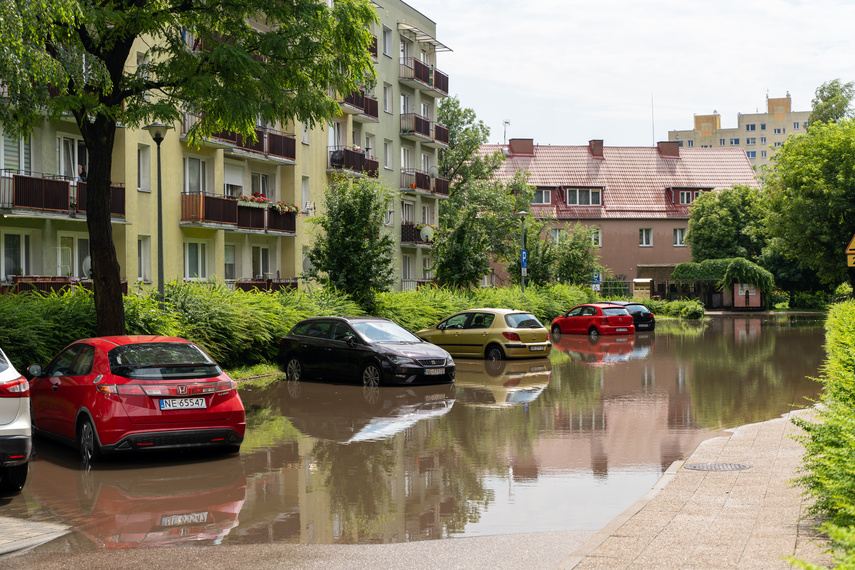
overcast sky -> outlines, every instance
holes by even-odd
[[[791,95],[793,111],[809,111],[816,87],[837,77],[846,82],[855,80],[855,3],[850,0],[761,0],[749,1],[647,0],[566,1],[550,0],[404,0],[437,23],[437,39],[454,51],[438,54],[436,67],[449,75],[450,95],[458,96],[463,107],[472,108],[491,130],[490,143],[503,143],[503,121],[508,120],[507,138],[533,138],[537,144],[578,145],[593,139],[603,139],[606,145],[649,146],[666,139],[670,130],[692,129],[694,114],[720,113],[723,128],[737,127],[737,113],[766,112],[766,99]]]

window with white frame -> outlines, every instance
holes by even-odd
[[[310,142],[310,126],[308,121],[302,123],[301,136],[301,140],[302,144],[308,145]]]
[[[424,279],[429,280],[434,278],[433,267],[433,261],[432,257],[426,255],[422,259],[422,271]]]
[[[184,276],[185,280],[196,280],[207,279],[208,275],[207,242],[203,240],[198,241],[190,240],[184,240]]]
[[[679,190],[679,203],[682,205],[686,205],[690,204],[700,195],[700,191],[696,190]]]
[[[413,261],[411,255],[402,255],[402,279],[407,280],[413,279]]]
[[[269,260],[269,248],[262,246],[252,246],[252,275],[256,278],[267,278],[270,276],[271,272]]]
[[[406,114],[412,112],[412,105],[410,96],[406,93],[402,92],[400,96],[400,114]]]
[[[0,275],[4,276],[28,274],[31,274],[30,261],[30,235],[26,233],[10,232],[2,232],[2,258],[0,258]]]
[[[749,159],[756,158],[756,151],[752,151],[754,150],[750,151],[747,151],[747,156]]]
[[[392,30],[384,25],[382,33],[383,54],[391,58],[393,54],[392,41]]]
[[[800,127],[800,123],[797,121],[796,120],[793,124],[793,128],[794,130],[798,130]]]
[[[147,53],[141,52],[137,52],[136,57],[136,62],[137,66],[136,73],[137,77],[142,80],[147,80],[149,76],[148,66],[149,62]],[[147,90],[142,97],[149,103],[150,101],[150,94]]]
[[[765,136],[761,137],[760,138],[760,143],[761,145],[765,145],[767,140]]]
[[[755,131],[756,129],[756,124],[746,124],[746,130],[749,131]]]
[[[85,144],[80,136],[72,135],[58,134],[56,138],[57,146],[57,162],[59,173],[64,176],[69,180],[78,180],[78,178],[86,178],[85,172],[88,172],[88,157]]]
[[[310,188],[310,178],[307,176],[302,176],[301,181],[301,203],[303,211],[308,211],[308,206],[311,199]]]
[[[152,283],[151,264],[151,236],[142,235],[138,235],[138,245],[137,249],[138,265],[138,271],[137,280],[143,282]]]
[[[207,172],[208,164],[206,159],[193,156],[184,156],[184,192],[192,194],[200,194],[207,191]]]
[[[58,233],[58,239],[59,245],[57,257],[57,275],[76,277],[82,279],[88,279],[91,275],[91,261],[89,251],[89,237],[88,233],[80,232]]]
[[[774,148],[778,148],[782,146],[782,143],[780,142],[775,142],[773,146]]]
[[[537,188],[534,193],[532,204],[551,204],[551,189],[545,188]]]
[[[750,137],[746,138],[746,145],[755,145],[756,143],[756,137]]]
[[[761,131],[766,130],[766,125],[765,123],[761,123],[760,125],[760,129]]]
[[[652,246],[652,228],[639,228],[639,245],[645,247]]]
[[[692,148],[693,146],[693,141],[694,140],[690,139],[686,141],[686,145],[688,148]]]
[[[570,205],[601,205],[601,188],[566,188],[567,204]]]
[[[722,138],[720,138],[719,142],[719,146],[725,146],[726,142],[726,139]]]
[[[421,223],[428,225],[435,225],[435,210],[433,204],[422,204],[421,209]]]
[[[433,120],[432,113],[432,108],[430,104],[423,102],[421,104],[421,116],[428,120]]]
[[[377,155],[375,136],[372,134],[365,134],[365,144],[364,149],[366,156],[373,158]]]
[[[392,103],[393,99],[393,90],[391,84],[384,84],[383,88],[383,92],[384,112],[391,114],[393,113]]]
[[[773,134],[779,135],[785,133],[785,129],[781,128],[776,128],[773,130]]]
[[[673,228],[673,245],[676,247],[681,247],[685,246],[686,228]]]
[[[235,198],[243,194],[244,177],[244,171],[242,166],[231,164],[224,164],[224,196]]]
[[[143,145],[138,145],[137,160],[137,185],[138,191],[151,192],[151,147],[148,145]]]
[[[235,244],[224,244],[224,280],[237,280],[236,248]]]
[[[265,196],[271,199],[270,189],[270,176],[265,173],[253,172],[251,175],[251,190],[253,194],[257,193]]]
[[[403,224],[408,222],[415,223],[415,203],[410,201],[401,201],[401,220]]]
[[[412,170],[412,150],[408,147],[402,144],[401,149],[401,170]]]
[[[401,63],[404,63],[411,56],[412,50],[412,42],[401,37],[400,44],[400,53]]]
[[[16,139],[4,134],[2,137],[2,145],[3,151],[0,157],[0,168],[11,170],[30,171],[32,167],[30,138]]]
[[[764,150],[762,151],[761,152],[761,158],[766,158],[767,156],[767,152],[768,151]]]
[[[423,172],[429,172],[430,168],[432,164],[432,154],[422,153],[421,158],[421,168]]]
[[[740,144],[740,139],[738,138],[730,138],[730,143],[728,143],[732,146],[735,146]]]
[[[384,140],[384,168],[389,169],[389,170],[393,169],[393,144],[391,140]]]
[[[591,235],[592,245],[596,247],[602,247],[602,228],[590,228]]]
[[[553,244],[557,246],[562,242],[564,230],[560,228],[552,228],[550,231],[550,237]]]

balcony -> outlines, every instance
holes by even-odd
[[[279,212],[265,204],[242,203],[231,197],[214,195],[209,193],[201,194],[183,193],[181,219],[184,224],[192,224],[219,226],[223,229],[236,229],[269,233],[274,232],[294,234],[296,230],[296,212]]]
[[[401,137],[412,141],[431,142],[433,139],[431,129],[431,121],[424,116],[413,113],[401,114],[400,121],[400,131]]]
[[[274,279],[252,278],[243,278],[236,281],[234,284],[235,289],[250,292],[266,292],[287,291],[296,290],[298,286],[297,279]]]
[[[414,291],[420,288],[434,286],[435,282],[434,278],[428,277],[427,276],[422,279],[401,279],[402,291],[409,292]]]
[[[364,151],[342,146],[335,146],[333,147],[328,147],[328,172],[336,172],[360,177],[365,176],[376,178],[379,174],[379,162],[372,157],[366,155]]]
[[[431,180],[429,174],[424,171],[409,169],[401,171],[401,187],[403,191],[412,193],[431,194]]]
[[[430,131],[432,135],[430,141],[424,141],[423,144],[429,147],[443,149],[448,147],[449,141],[449,131],[447,127],[438,123],[433,122],[431,125]]]
[[[73,181],[59,175],[5,169],[0,172],[0,208],[33,210],[48,213],[76,215],[76,212],[86,212],[86,182]],[[120,184],[113,184],[111,188],[111,215],[125,217],[125,187]]]
[[[353,115],[353,121],[361,123],[374,123],[379,122],[379,104],[377,99],[365,94],[363,91],[357,91],[349,94],[340,102],[340,107],[343,113]]]
[[[38,291],[44,293],[56,292],[61,293],[76,287],[81,287],[91,291],[93,286],[91,280],[80,280],[76,278],[59,276],[27,275],[16,275],[4,284],[0,285],[0,294],[11,293],[20,293],[26,291]],[[128,291],[127,281],[121,281],[120,284],[123,294],[127,295]]]
[[[436,97],[444,97],[448,95],[449,81],[448,75],[435,68],[415,58],[409,57],[401,59],[399,67],[399,81],[408,86],[422,91],[426,94]]]
[[[372,35],[372,39],[371,44],[369,47],[369,52],[375,61],[378,59],[378,39],[376,35]]]
[[[433,229],[429,226],[418,227],[412,222],[403,222],[401,226],[401,240],[402,244],[414,244],[431,246],[433,242]]]
[[[296,159],[296,137],[292,134],[279,131],[265,127],[255,129],[256,141],[252,142],[232,131],[223,131],[211,135],[203,141],[203,146],[226,149],[227,153],[256,158],[263,157],[279,163],[294,164]],[[181,139],[185,140],[191,128],[201,120],[200,116],[190,113],[184,113],[181,130]]]
[[[440,178],[435,178],[433,181],[433,192],[439,196],[448,197],[450,192],[449,183],[448,179]]]

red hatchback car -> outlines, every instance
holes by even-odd
[[[554,319],[551,328],[553,339],[557,339],[562,334],[588,334],[594,336],[620,334],[633,334],[635,330],[632,315],[623,307],[605,303],[590,303],[576,306],[565,314]]]
[[[103,453],[137,450],[218,446],[237,452],[245,434],[245,412],[234,381],[198,346],[184,339],[154,336],[116,336],[78,340],[64,349],[43,369],[37,363],[29,367],[33,424],[36,432],[77,446],[84,462],[96,459]]]

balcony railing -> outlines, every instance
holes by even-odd
[[[414,113],[401,114],[400,122],[402,135],[415,135],[421,138],[432,139],[431,126],[431,121],[425,117]]]
[[[377,99],[361,91],[355,91],[347,95],[342,99],[343,111],[350,114],[355,114],[354,120],[358,122],[365,122],[365,118],[371,119],[375,121],[379,119],[379,104]]]
[[[251,292],[255,291],[262,292],[272,292],[286,290],[296,290],[298,286],[297,279],[274,279],[252,278],[241,278],[234,283],[235,289],[239,289],[244,291]]]
[[[228,143],[236,148],[277,158],[296,160],[296,137],[292,134],[265,127],[255,129],[256,139],[254,143],[232,131],[222,131],[211,135],[212,139]],[[186,136],[190,129],[201,120],[200,116],[190,113],[183,113],[181,136]]]
[[[292,212],[285,212],[281,213],[267,206],[258,207],[254,205],[244,204],[230,197],[206,194],[183,193],[182,198],[182,208],[181,221],[186,222],[222,224],[248,230],[283,232],[292,233],[296,231],[296,214]]]
[[[401,171],[401,189],[420,190],[430,192],[431,190],[431,180],[429,174],[423,171],[410,169]]]
[[[341,146],[328,147],[328,155],[329,159],[328,168],[332,170],[345,171],[355,173],[361,173],[373,178],[379,177],[379,162],[371,156],[366,156],[364,151]]]
[[[433,243],[432,235],[429,237],[432,239],[423,239],[422,234],[422,230],[412,222],[403,222],[401,226],[401,242],[407,242],[424,243],[429,244]]]
[[[399,77],[403,82],[412,84],[419,87],[426,87],[447,95],[449,87],[449,79],[448,75],[434,67],[427,64],[415,58],[401,58],[399,69]]]
[[[379,178],[379,160],[372,157],[365,157],[364,164],[364,171],[366,175],[370,178]]]
[[[86,183],[70,180],[66,176],[9,169],[0,170],[0,208],[22,208],[54,212],[68,212],[75,209],[85,213],[86,205]],[[111,214],[118,216],[125,216],[125,188],[120,184],[112,184],[111,189]]]
[[[408,292],[417,290],[418,288],[425,287],[429,287],[434,285],[434,278],[425,277],[421,279],[402,279],[402,291]]]
[[[290,212],[281,213],[269,208],[267,211],[267,226],[270,231],[291,232],[296,232],[296,213]]]
[[[449,196],[449,182],[447,179],[439,178],[434,178],[434,185],[433,189],[434,193],[445,196]]]
[[[447,127],[438,123],[434,123],[434,135],[433,137],[436,142],[441,143],[445,145],[449,145],[449,131]]]
[[[369,47],[369,53],[374,59],[378,59],[378,37],[373,35],[372,38],[371,44]]]

